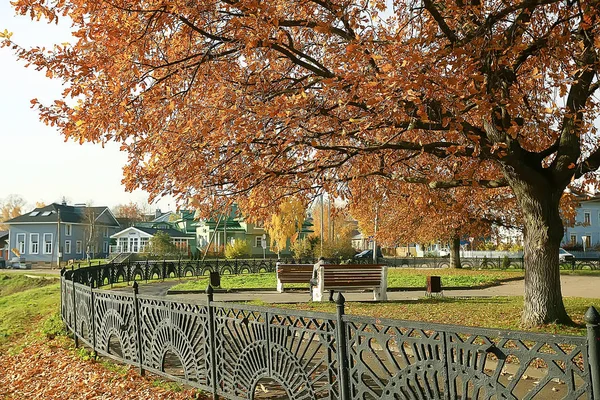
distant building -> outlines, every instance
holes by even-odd
[[[9,227],[9,235],[8,246],[10,250],[9,259],[15,257],[25,261],[25,263],[40,266],[56,266],[60,254],[60,260],[65,261],[90,258],[103,258],[108,255],[111,235],[118,231],[120,227],[116,219],[108,207],[89,207],[83,204],[70,205],[53,203],[47,206],[38,208],[5,222]]]
[[[561,244],[565,247],[583,250],[587,250],[593,247],[600,245],[600,195],[577,195],[580,205],[577,210],[574,226],[570,227],[565,225],[564,234]]]
[[[7,231],[0,231],[0,260],[8,260],[9,254],[9,248],[8,244],[9,232]]]

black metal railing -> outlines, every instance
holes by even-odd
[[[76,345],[81,341],[97,353],[198,388],[213,394],[213,398],[252,399],[265,392],[269,398],[294,399],[474,399],[485,398],[522,399],[600,399],[600,317],[592,306],[585,317],[588,328],[588,337],[552,335],[365,317],[345,314],[344,296],[340,294],[337,300],[337,313],[320,313],[219,302],[214,301],[211,287],[205,299],[197,302],[175,300],[138,294],[137,282],[133,283],[132,293],[96,289],[104,283],[101,278],[116,273],[130,279],[136,279],[136,269],[119,269],[108,265],[63,272],[61,279],[61,312],[63,320],[74,334]],[[182,273],[186,268],[173,268]]]

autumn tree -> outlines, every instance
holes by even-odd
[[[396,246],[405,243],[429,243],[439,241],[450,244],[450,266],[456,268],[460,268],[460,240],[469,237],[485,237],[491,235],[494,227],[519,228],[521,219],[512,192],[506,188],[500,188],[492,191],[471,187],[461,187],[441,190],[429,188],[425,185],[411,184],[400,182],[389,182],[384,187],[380,181],[382,190],[377,193],[372,186],[365,187],[360,184],[351,183],[351,191],[363,200],[359,202],[350,202],[349,206],[351,215],[358,220],[362,233],[369,235],[375,235],[378,242],[390,246]],[[377,219],[377,233],[373,224]]]
[[[145,220],[144,214],[145,214],[141,206],[136,203],[130,201],[129,203],[125,204],[120,204],[114,207],[112,211],[116,218],[124,218],[132,222],[141,222]]]
[[[11,194],[4,199],[0,199],[0,230],[8,230],[8,225],[2,223],[3,221],[7,221],[18,216],[22,214],[23,208],[26,203],[24,199],[20,195]]]
[[[14,47],[17,57],[64,83],[63,98],[47,105],[33,99],[43,121],[59,128],[66,139],[103,143],[116,140],[129,155],[124,181],[128,189],[142,187],[153,195],[171,194],[183,201],[190,197],[207,204],[223,196],[246,202],[244,212],[266,213],[276,210],[281,199],[290,194],[308,198],[323,190],[343,199],[349,195],[347,182],[378,177],[441,188],[475,185],[479,188],[510,187],[523,214],[525,234],[525,294],[522,322],[526,325],[569,320],[562,301],[558,263],[558,248],[563,232],[558,206],[564,190],[572,180],[582,178],[594,183],[600,162],[599,138],[592,123],[598,116],[598,54],[600,45],[599,0],[489,1],[424,0],[268,0],[143,2],[138,0],[47,2],[43,0],[14,0],[16,13],[54,22],[66,15],[73,28],[75,41],[72,45],[61,44],[51,49],[19,47],[9,33],[4,33],[4,45]]]
[[[287,247],[288,241],[292,243],[296,241],[302,228],[305,218],[306,208],[302,201],[294,197],[290,197],[279,204],[279,211],[271,215],[270,219],[265,222],[264,226],[269,235],[272,247],[274,247],[278,255]]]

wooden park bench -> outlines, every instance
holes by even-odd
[[[350,264],[346,265],[327,265],[320,262],[315,266],[317,283],[312,289],[312,295],[313,301],[323,301],[325,292],[336,291],[341,291],[365,289],[373,289],[374,300],[379,301],[383,301],[387,300],[387,266],[377,264],[355,265]]]
[[[284,293],[284,284],[304,284],[309,285],[312,278],[314,266],[313,264],[285,264],[277,263],[276,267],[277,279],[277,292]]]

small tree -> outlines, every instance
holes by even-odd
[[[304,238],[299,240],[298,240],[291,244],[290,249],[296,259],[309,258],[313,256],[313,242],[308,238]]]
[[[264,225],[271,239],[271,244],[275,249],[278,254],[287,247],[288,239],[291,243],[295,242],[302,227],[305,217],[305,208],[303,203],[299,199],[291,198],[279,204],[279,212],[272,215],[270,220]]]
[[[150,248],[150,253],[164,259],[167,255],[175,253],[177,250],[176,246],[173,243],[169,234],[160,231],[156,232],[149,242]]]
[[[245,240],[236,240],[232,243],[226,245],[225,252],[225,257],[228,259],[234,259],[247,257],[250,255],[251,251],[249,242]]]
[[[21,196],[12,194],[14,195],[10,195],[2,201],[0,199],[0,230],[7,230],[8,226],[1,222],[6,221],[21,215],[22,209],[26,203],[24,199]]]

